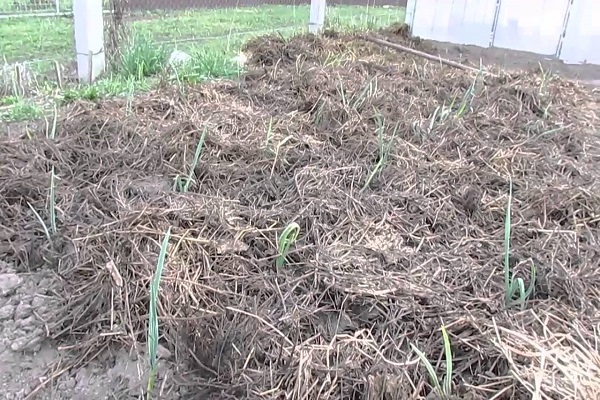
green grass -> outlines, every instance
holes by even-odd
[[[147,18],[134,21],[132,25],[134,32],[144,35],[155,41],[172,42],[218,36],[226,36],[232,32],[265,31],[283,28],[296,28],[304,31],[308,25],[309,6],[274,6],[248,7],[233,9],[203,10],[163,13],[159,15],[147,15]],[[55,59],[63,61],[74,60],[74,39],[72,19],[64,17],[56,18],[26,18],[6,19],[0,21],[0,58],[12,61],[39,59]],[[385,26],[393,22],[404,20],[404,8],[391,8],[351,6],[328,7],[327,18],[331,26],[348,28]]]
[[[75,59],[73,24],[71,18],[19,18],[17,19],[6,19],[0,20],[0,58],[4,60],[13,61],[35,60],[52,58],[64,61]]]
[[[169,52],[163,45],[155,43],[151,38],[146,35],[138,34],[131,39],[131,43],[129,43],[124,52],[121,60],[119,73],[126,78],[143,79],[157,74],[164,70],[165,65],[169,56]]]
[[[5,122],[13,122],[29,120],[34,120],[40,118],[44,115],[44,109],[32,101],[25,99],[20,99],[22,98],[15,99],[13,95],[9,97],[10,103],[4,106],[0,106],[0,121]]]
[[[132,22],[132,43],[125,49],[119,70],[89,86],[69,86],[60,90],[54,82],[54,60],[64,65],[74,65],[75,56],[72,19],[64,17],[50,18],[21,18],[0,20],[0,60],[7,62],[37,60],[30,64],[33,74],[49,76],[50,80],[40,79],[42,87],[35,89],[44,96],[61,105],[79,99],[95,100],[108,96],[132,96],[136,93],[153,88],[166,75],[161,72],[168,72],[168,78],[183,83],[223,77],[233,77],[240,73],[240,67],[231,60],[240,50],[246,41],[257,36],[278,31],[285,37],[308,30],[309,5],[298,6],[270,6],[223,9],[151,13],[145,13]],[[373,28],[382,27],[404,19],[404,8],[394,8],[348,6],[328,7],[326,25],[340,30]],[[42,107],[25,99],[11,97],[0,100],[0,120],[7,121],[31,120],[45,116],[54,105],[45,100]],[[173,49],[184,51],[192,57],[192,61],[184,67],[166,71],[166,60]],[[0,11],[3,5],[7,0],[0,0]]]

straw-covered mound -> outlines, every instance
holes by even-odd
[[[72,344],[73,356],[90,355],[110,342],[146,342],[150,280],[155,271],[162,239],[170,227],[171,238],[161,284],[159,314],[161,344],[174,354],[175,376],[160,374],[158,387],[182,389],[197,399],[400,399],[424,397],[432,392],[429,376],[411,344],[428,356],[441,380],[445,370],[442,325],[448,331],[453,354],[453,394],[460,399],[532,399],[591,399],[600,397],[600,360],[597,349],[600,314],[600,146],[595,131],[597,106],[587,94],[572,83],[534,73],[479,77],[471,100],[468,94],[476,75],[381,48],[352,37],[332,35],[326,37],[264,38],[249,45],[251,66],[239,81],[161,90],[132,99],[77,104],[59,121],[55,139],[48,139],[43,132],[32,138],[0,139],[1,258],[22,270],[51,269],[57,276],[56,295],[62,305],[47,323],[50,336]],[[511,273],[529,286],[533,267],[535,289],[525,304],[506,307],[504,273],[505,216],[512,182]],[[276,267],[278,241],[286,225],[297,223],[301,229],[284,266]],[[189,192],[180,190],[203,132],[206,138]],[[48,208],[52,168],[57,232],[52,233]],[[46,223],[53,239],[50,245],[34,209]]]

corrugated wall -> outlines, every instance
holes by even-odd
[[[600,11],[600,1],[596,0],[408,0],[406,19],[411,26],[414,35],[433,40],[486,47],[492,46],[558,56],[569,63],[587,62],[600,64],[600,20],[597,16]]]

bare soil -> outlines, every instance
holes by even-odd
[[[493,65],[501,69],[512,71],[527,71],[536,69],[541,66],[544,70],[560,76],[566,79],[573,79],[585,84],[600,86],[600,65],[592,64],[566,64],[560,60],[554,57],[550,57],[528,52],[497,48],[482,48],[477,46],[463,45],[459,45],[445,42],[427,41],[437,48],[437,54],[444,58],[462,62],[475,67],[479,67],[480,59],[484,65]]]
[[[538,71],[510,71],[478,81],[468,108],[459,107],[474,80],[474,74],[385,49],[351,36],[329,32],[323,37],[264,37],[248,44],[249,70],[238,80],[183,87],[168,87],[134,98],[77,103],[61,111],[56,138],[47,139],[44,124],[28,124],[28,135],[15,129],[0,137],[0,382],[6,399],[142,399],[148,375],[146,340],[150,280],[154,274],[161,240],[170,228],[171,240],[160,291],[160,355],[158,387],[153,399],[435,399],[428,376],[410,344],[423,351],[443,376],[442,324],[449,334],[453,353],[453,393],[460,399],[531,399],[533,391],[548,399],[591,399],[600,396],[600,362],[595,355],[600,315],[600,175],[599,104],[589,89],[563,77],[543,78]],[[533,281],[534,292],[522,306],[506,306],[503,266],[506,207],[512,182],[511,269],[527,286]],[[277,267],[278,241],[285,226],[294,222],[301,228],[283,266]],[[380,32],[385,38],[438,55],[444,46],[405,37],[399,29]],[[177,180],[186,175],[203,131],[207,137],[188,193],[177,190]],[[49,202],[51,174],[55,173],[56,233],[51,229]]]

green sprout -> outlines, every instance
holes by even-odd
[[[375,164],[375,168],[371,171],[367,178],[364,185],[360,190],[361,194],[369,187],[373,180],[383,169],[389,158],[390,153],[392,148],[393,141],[397,133],[399,125],[397,124],[394,130],[393,136],[390,140],[386,142],[384,138],[385,124],[383,119],[378,112],[375,117],[377,126],[377,134],[378,138],[379,154],[377,163]]]
[[[268,151],[270,142],[273,136],[273,132],[272,128],[273,122],[273,118],[271,117],[269,121],[269,122],[266,134],[265,144],[264,146],[267,151]]]
[[[32,204],[28,202],[27,204],[32,211],[36,217],[36,218],[40,223],[41,224],[44,231],[44,233],[50,244],[51,242],[52,244],[52,238],[49,230],[46,224],[41,216],[35,209]]]
[[[52,235],[57,233],[56,215],[55,196],[55,186],[56,176],[54,170],[54,165],[51,170],[50,188],[49,193],[48,208],[48,212],[50,220],[50,230],[46,223],[40,214],[35,209],[31,203],[27,203],[29,207],[32,211],[41,225],[48,241],[52,246]]]
[[[465,115],[467,111],[471,109],[472,103],[475,96],[475,91],[477,82],[483,73],[483,66],[481,65],[469,88],[465,93],[462,100],[456,113],[456,117],[460,118]]]
[[[55,182],[56,178],[55,174],[54,165],[51,170],[50,194],[49,195],[49,207],[48,205],[49,210],[51,229],[52,233],[55,234],[57,233],[56,215],[55,196]]]
[[[199,161],[204,145],[207,132],[206,126],[197,144],[193,160],[190,166],[187,177],[182,177],[179,175],[176,176],[174,184],[174,189],[184,193],[186,193],[189,191],[191,185],[195,178],[195,170]]]
[[[523,279],[519,277],[515,279],[510,267],[510,249],[511,227],[512,186],[512,180],[510,180],[508,202],[506,210],[505,225],[505,234],[504,269],[505,291],[505,305],[509,307],[516,305],[523,307],[525,303],[534,290],[536,275],[536,269],[533,263],[530,274],[530,278],[531,278],[529,287],[525,290],[525,285]]]
[[[447,120],[451,113],[452,108],[454,104],[454,99],[450,106],[446,106],[445,101],[442,106],[436,107],[430,121],[427,134],[430,135],[435,127],[437,122],[443,123]]]
[[[378,82],[377,77],[372,78],[368,83],[357,95],[353,96],[351,105],[352,109],[357,110],[363,106],[367,98],[375,97],[378,91]]]
[[[443,399],[448,399],[451,397],[452,389],[452,379],[453,363],[451,346],[449,336],[444,326],[442,326],[441,329],[443,338],[446,367],[446,373],[443,380],[442,386],[433,366],[424,353],[411,343],[410,346],[417,355],[421,362],[423,362],[434,387],[434,391]]]
[[[278,241],[278,256],[276,260],[276,266],[278,270],[283,267],[285,263],[287,255],[291,246],[297,239],[300,231],[300,227],[297,223],[293,222],[285,227]]]
[[[51,127],[46,118],[46,134],[47,138],[52,139],[54,139],[56,135],[57,130],[58,116],[58,108],[56,104],[54,105],[53,114],[52,124]]]
[[[157,307],[160,283],[165,262],[170,236],[171,228],[169,228],[166,233],[163,239],[154,276],[150,284],[149,324],[148,329],[148,350],[150,369],[150,374],[147,387],[147,398],[150,398],[154,388],[157,372],[157,356],[159,331],[157,311]]]
[[[549,93],[547,91],[549,82],[552,80],[552,71],[549,69],[545,71],[542,66],[541,62],[538,62],[539,66],[542,77],[542,81],[541,79],[539,94],[543,96]]]

